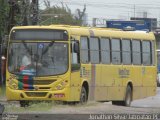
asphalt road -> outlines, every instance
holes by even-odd
[[[150,97],[143,99],[133,101],[131,105],[133,107],[140,107],[149,108],[153,108],[154,109],[155,108],[160,109],[160,87],[158,87],[157,90],[157,95],[152,97]]]
[[[21,109],[19,110],[18,111],[19,107],[16,102],[13,106],[17,108],[17,112],[15,108],[12,111],[12,106],[10,110],[9,109],[5,110],[5,111],[2,118],[9,118],[9,117],[16,120],[18,119],[19,120],[86,120],[95,119],[95,116],[93,115],[99,115],[100,118],[100,114],[102,119],[107,119],[107,120],[111,119],[115,119],[117,120],[121,119],[125,120],[129,120],[128,116],[124,116],[122,115],[139,114],[141,115],[148,114],[150,115],[150,118],[145,118],[143,119],[156,120],[160,120],[160,88],[157,88],[157,95],[152,97],[145,98],[145,99],[136,100],[132,102],[131,107],[127,107],[112,105],[111,102],[100,103],[98,102],[90,102],[86,105],[74,105],[76,106],[70,105],[61,105],[51,106],[51,108],[47,110],[42,111],[31,109],[26,108],[21,111]],[[7,105],[4,106],[8,107]]]

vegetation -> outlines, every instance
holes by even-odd
[[[3,35],[7,32],[6,22],[7,18],[6,14],[8,13],[8,6],[6,0],[0,0],[0,40],[1,40]]]
[[[44,25],[57,24],[62,24],[77,25],[82,25],[82,19],[85,13],[86,8],[84,5],[84,8],[82,12],[78,9],[77,10],[77,14],[78,12],[77,16],[74,16],[71,12],[70,8],[68,8],[68,7],[65,3],[64,5],[62,1],[61,4],[61,6],[54,5],[53,7],[50,6],[50,2],[47,0],[44,1],[46,8],[43,10],[41,10],[40,19],[40,24]]]
[[[0,6],[1,4],[0,11],[0,41],[2,37],[3,39],[4,37],[4,35],[8,35],[11,28],[16,25],[31,25],[34,23],[35,23],[33,16],[34,13],[33,8],[35,8],[31,1],[30,3],[29,0],[14,0],[16,1],[8,0],[9,1],[4,0],[0,0]],[[36,19],[38,23],[42,25],[59,24],[79,25],[82,25],[82,20],[86,10],[86,6],[85,5],[83,10],[82,12],[80,9],[77,9],[77,15],[73,15],[71,12],[70,8],[68,8],[68,6],[62,2],[60,6],[55,5],[51,7],[50,3],[48,0],[44,0],[44,3],[46,8],[43,10],[39,10],[39,19]]]

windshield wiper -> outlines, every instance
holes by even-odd
[[[25,48],[30,55],[32,55],[32,50],[29,49],[27,45],[23,40],[22,42]]]
[[[52,45],[56,42],[53,41],[50,43],[49,44],[45,49],[46,50],[42,51],[42,57],[49,49],[49,47],[54,46]]]

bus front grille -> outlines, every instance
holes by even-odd
[[[34,85],[48,85],[53,83],[57,80],[34,80]]]
[[[25,92],[25,94],[29,97],[45,97],[47,94],[47,92]]]

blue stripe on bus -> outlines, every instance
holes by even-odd
[[[33,84],[34,84],[33,79],[33,77],[31,76],[29,76],[28,83],[29,86],[28,87],[29,91],[30,90],[34,89]]]

